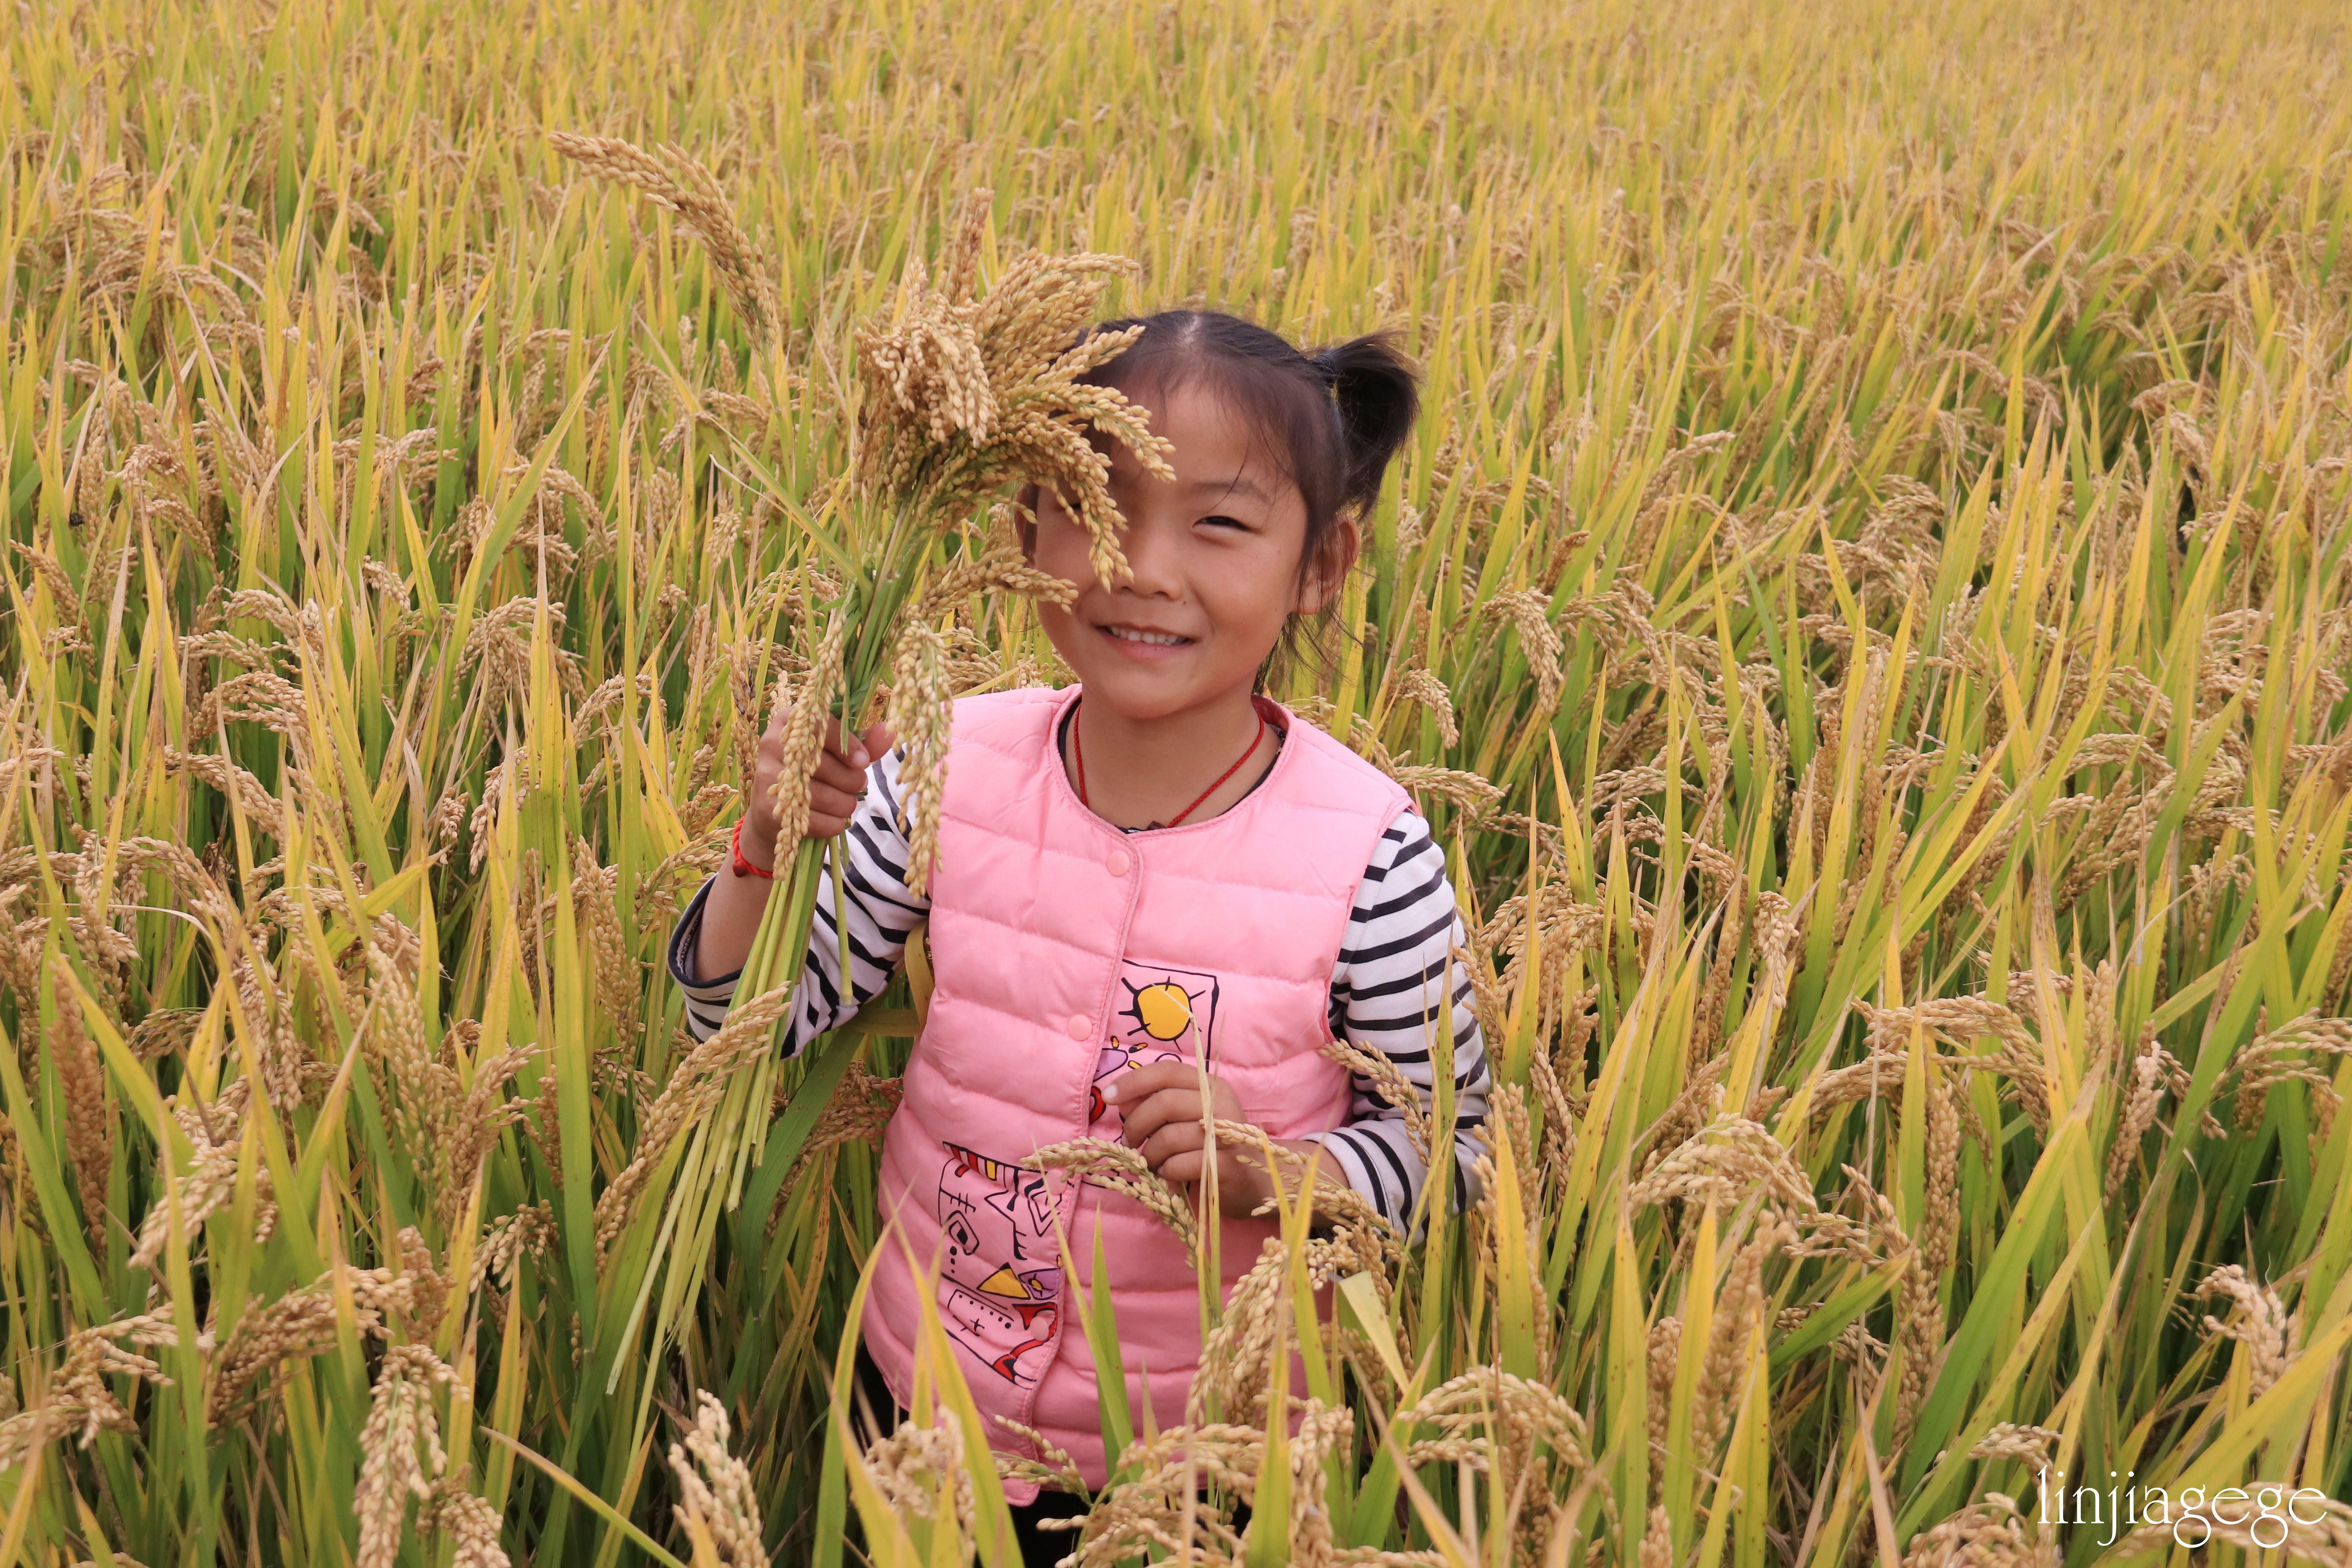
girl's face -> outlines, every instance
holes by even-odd
[[[1072,510],[1048,489],[1037,490],[1029,553],[1036,566],[1079,585],[1079,595],[1068,608],[1040,603],[1039,616],[1056,650],[1083,682],[1087,694],[1133,721],[1170,717],[1250,693],[1257,671],[1281,637],[1288,615],[1320,610],[1352,559],[1356,535],[1348,519],[1338,519],[1319,570],[1300,571],[1306,528],[1305,500],[1246,426],[1204,386],[1190,383],[1152,397],[1151,430],[1171,442],[1172,479],[1154,478],[1122,445],[1111,444],[1110,490],[1127,523],[1120,538],[1131,575],[1115,585],[1101,583],[1089,565],[1089,536]]]

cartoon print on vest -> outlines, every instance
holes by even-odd
[[[945,1246],[936,1294],[947,1334],[991,1370],[1018,1388],[1034,1389],[1052,1357],[1063,1276],[1053,1228],[1055,1206],[1045,1173],[994,1159],[949,1142],[937,1205]]]
[[[1195,1050],[1204,1062],[1213,1058],[1213,1027],[1220,989],[1216,975],[1124,960],[1114,1001],[1110,1037],[1101,1048],[1090,1090],[1090,1133],[1115,1138],[1120,1122],[1103,1094],[1104,1084],[1129,1068],[1159,1062],[1192,1060]]]

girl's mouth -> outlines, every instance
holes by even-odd
[[[1193,645],[1194,639],[1171,633],[1121,626],[1098,626],[1096,629],[1115,644],[1119,652],[1129,658],[1149,661],[1172,658]]]

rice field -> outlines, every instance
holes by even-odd
[[[898,510],[856,485],[875,407],[858,369],[906,307],[908,268],[965,254],[981,293],[1041,253],[1126,257],[1101,310],[1205,302],[1315,342],[1392,324],[1427,371],[1427,416],[1374,517],[1334,668],[1276,693],[1412,788],[1450,855],[1499,1092],[1481,1202],[1401,1244],[1368,1222],[1289,1241],[1224,1305],[1186,1427],[1103,1410],[1121,1465],[1070,1546],[1078,1561],[1675,1568],[2352,1560],[2352,192],[2345,16],[2320,3],[1823,5],[1454,0],[838,5],[84,0],[16,10],[0,58],[0,1563],[110,1568],[1013,1563],[985,1437],[938,1341],[919,1420],[861,1454],[834,1397],[875,1228],[876,1146],[917,1021],[905,984],[803,1059],[774,1060],[760,1016],[697,1049],[659,958],[677,908],[720,859],[776,692],[826,690],[844,711],[1056,679],[1056,662],[992,537],[982,480]]]

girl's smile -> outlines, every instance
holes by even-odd
[[[1183,650],[1194,646],[1195,639],[1178,634],[1122,624],[1096,626],[1097,631],[1110,640],[1114,647],[1127,657],[1148,662],[1175,657]]]

